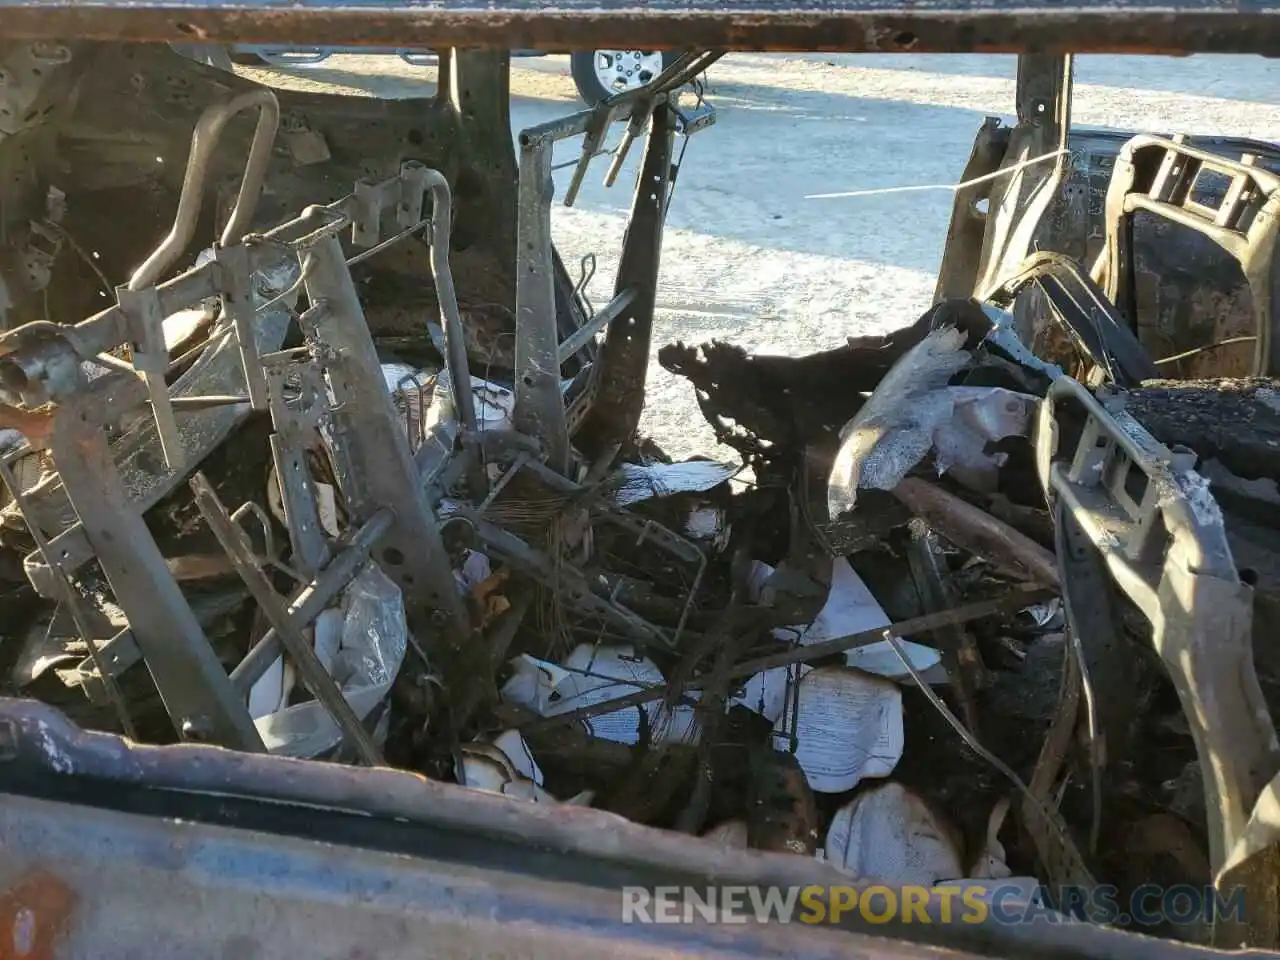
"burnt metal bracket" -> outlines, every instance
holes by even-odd
[[[1038,470],[1048,496],[1070,514],[1101,557],[1112,578],[1153,625],[1152,644],[1169,672],[1195,740],[1204,782],[1211,863],[1216,875],[1244,832],[1256,802],[1280,769],[1280,742],[1259,685],[1252,658],[1252,590],[1239,578],[1227,540],[1223,517],[1204,480],[1191,469],[1190,457],[1170,452],[1122,409],[1109,410],[1076,381],[1062,376],[1051,385],[1040,410],[1036,440]],[[1249,922],[1264,923],[1280,909],[1270,888],[1246,890],[1245,907]],[[1060,449],[1059,411],[1068,404],[1083,413],[1084,427],[1073,449]]]
[[[563,473],[568,469],[569,443],[560,378],[559,342],[554,292],[550,214],[554,188],[551,167],[554,140],[548,136],[537,136],[526,131],[520,135],[521,153],[518,208],[515,411],[514,420],[517,429],[538,439],[546,452],[549,466]]]
[[[995,290],[981,294],[980,298],[1010,311],[1019,294],[1032,283],[1038,285],[1074,343],[1096,367],[1102,368],[1111,382],[1122,387],[1134,386],[1146,379],[1158,379],[1161,372],[1112,302],[1076,261],[1059,253],[1039,252],[1032,255]]]
[[[371,551],[395,522],[395,514],[388,508],[381,508],[366,523],[338,543],[339,550],[326,567],[311,581],[301,587],[290,597],[287,610],[294,625],[301,629],[308,627],[357,576],[369,560]],[[231,681],[242,696],[247,696],[253,686],[264,674],[281,652],[281,642],[274,625],[254,646],[231,674]]]
[[[988,180],[956,191],[949,226],[934,292],[934,304],[953,298],[966,298],[975,294],[984,235],[988,224],[992,219],[990,201],[1000,182]],[[963,183],[989,176],[997,170],[1009,146],[1012,130],[995,117],[986,117],[976,136],[970,155],[960,179]],[[985,210],[979,206],[981,201],[988,202]]]
[[[1273,266],[1280,212],[1280,177],[1256,166],[1255,158],[1249,154],[1235,162],[1185,144],[1180,136],[1170,140],[1142,134],[1130,140],[1120,151],[1112,172],[1105,203],[1105,245],[1093,270],[1093,279],[1103,285],[1109,298],[1136,324],[1137,314],[1133,256],[1132,216],[1139,211],[1155,215],[1206,236],[1240,264],[1251,294],[1255,320],[1255,376],[1272,376],[1280,372],[1280,321],[1272,315],[1280,295]],[[1204,205],[1197,197],[1197,184],[1206,175],[1231,181],[1219,206]]]
[[[170,402],[161,367],[149,384],[136,376],[151,355],[165,359],[160,318],[195,301],[221,296],[233,315],[239,299],[250,335],[277,322],[253,307],[248,288],[237,299],[231,274],[301,260],[301,277],[269,303],[283,302],[304,285],[312,305],[301,320],[313,346],[313,362],[296,365],[303,391],[295,401],[285,397],[289,355],[269,355],[265,372],[261,353],[241,350],[240,361],[256,368],[276,430],[271,449],[281,480],[296,560],[313,579],[275,613],[298,618],[279,630],[305,626],[351,580],[376,546],[382,565],[407,596],[441,611],[451,636],[465,627],[465,612],[422,483],[392,403],[337,234],[351,222],[351,200],[311,208],[286,224],[219,252],[216,259],[157,286],[122,291],[119,304],[71,328],[35,323],[0,336],[0,383],[27,400],[56,401],[50,450],[69,503],[81,520],[51,539],[49,552],[63,574],[96,555],[120,606],[129,612],[130,628],[112,639],[113,656],[105,663],[110,674],[127,665],[134,645],[147,663],[176,729],[185,737],[256,752],[264,748],[244,701],[243,679],[262,662],[271,663],[280,643],[272,631],[233,678],[226,675],[143,520],[153,490],[139,494],[123,479],[131,446],[118,467],[105,429],[147,401],[171,415],[180,403]],[[357,534],[336,557],[321,529],[305,462],[305,434],[328,412],[341,484]],[[398,223],[410,225],[387,244],[426,224],[420,205],[428,188],[434,197],[433,271],[447,279],[447,260],[438,264],[435,246],[448,243],[448,188],[441,174],[407,163],[401,174],[374,191],[381,205],[395,204]],[[250,398],[235,394],[179,398],[185,406],[242,404]],[[86,383],[78,364],[85,357],[123,370]],[[143,365],[132,367],[106,354],[122,343],[133,345]],[[50,568],[27,563],[33,584],[52,579]],[[446,326],[458,330],[456,310],[443,303]],[[323,399],[331,391],[336,405],[326,412]],[[320,367],[329,378],[328,388],[320,382]],[[174,444],[187,442],[174,430]]]
[[[262,411],[268,409],[268,394],[266,381],[257,348],[254,330],[256,312],[252,294],[252,266],[248,249],[241,243],[229,247],[219,246],[215,247],[215,259],[219,272],[219,285],[224,291],[221,300],[224,317],[229,317],[233,323],[241,358],[247,393],[253,410]]]
[[[294,621],[284,601],[274,590],[270,580],[257,562],[248,539],[230,516],[203,474],[197,473],[189,482],[199,510],[259,607],[275,629],[307,686],[328,712],[363,761],[370,766],[384,766],[379,749],[299,626]]]
[[[665,218],[672,147],[677,118],[671,99],[677,90],[719,58],[718,52],[685,53],[648,87],[609,98],[590,110],[523,130],[519,136],[521,154],[519,188],[517,252],[516,427],[539,441],[552,468],[562,472],[568,469],[571,436],[584,421],[600,392],[599,372],[566,414],[561,382],[561,364],[578,353],[607,324],[614,354],[623,353],[622,339],[631,339],[632,333],[613,333],[620,323],[634,333],[646,366],[663,222]],[[563,343],[559,342],[556,318],[550,212],[554,194],[552,157],[555,142],[584,134],[583,148],[565,197],[566,206],[574,202],[590,161],[599,154],[612,122],[629,106],[627,131],[605,176],[606,187],[614,182],[631,143],[648,124],[650,132],[612,301]],[[714,111],[702,110],[686,130],[687,136],[713,123]],[[638,396],[629,401],[624,420],[643,405],[644,365],[639,369]],[[636,387],[631,351],[611,369],[626,369]]]
[[[628,443],[633,436],[643,409],[664,224],[668,194],[674,132],[673,112],[668,104],[656,104],[651,115],[644,159],[637,179],[630,217],[615,283],[615,297],[632,288],[637,296],[609,324],[605,340],[592,377],[597,396],[582,428],[584,445],[591,454]]]
[[[320,517],[315,488],[307,462],[307,450],[318,437],[317,430],[325,412],[323,372],[310,362],[292,364],[289,354],[264,358],[267,386],[274,432],[269,441],[283,508],[291,542],[293,565],[307,575],[314,575],[330,558],[330,549]],[[291,400],[286,396],[286,384],[290,373],[296,374],[299,382],[298,396]]]
[[[133,366],[146,386],[160,444],[167,466],[172,470],[178,470],[184,465],[184,456],[168,388],[165,379],[168,358],[163,329],[164,316],[157,291],[151,287],[136,290],[121,286],[116,290],[119,306],[125,315],[132,355]]]
[[[49,446],[67,492],[82,519],[83,528],[120,606],[129,612],[131,629],[176,729],[184,737],[257,753],[265,748],[245,706],[213,651],[138,510],[125,493],[104,430],[112,419],[145,399],[141,381],[108,376],[92,382],[81,394],[60,405]]]
[[[354,523],[365,523],[379,508],[390,507],[397,519],[377,549],[381,567],[407,595],[442,612],[457,632],[463,630],[466,617],[435,518],[430,510],[406,439],[385,384],[378,358],[338,237],[329,235],[319,239],[302,254],[305,289],[312,306],[300,319],[306,336],[325,346],[324,362],[335,404],[329,413],[340,483]]]

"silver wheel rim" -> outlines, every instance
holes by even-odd
[[[595,50],[593,58],[594,73],[603,88],[611,94],[615,94],[649,85],[663,70],[662,51],[614,50]]]

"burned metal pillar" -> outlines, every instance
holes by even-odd
[[[1072,69],[1072,58],[1068,55],[1048,55],[1024,54],[1018,57],[1016,99],[1018,124],[1030,124],[1038,136],[1035,145],[1043,152],[1047,152],[1062,143],[1070,125],[1070,101]]]
[[[644,157],[638,178],[615,283],[615,296],[632,287],[636,295],[610,324],[594,373],[597,397],[580,436],[584,449],[595,457],[632,439],[643,409],[664,224],[668,198],[674,130],[673,110],[663,101],[652,110]]]
[[[999,187],[998,181],[987,181],[957,190],[934,293],[933,303],[955,298],[967,298],[973,295],[980,265],[984,237],[991,218],[992,197]],[[1012,131],[995,117],[987,117],[980,128],[960,180],[965,183],[990,175],[998,169],[1008,148]]]
[[[553,139],[524,132],[521,136],[517,257],[515,427],[539,440],[548,456],[548,465],[562,474],[568,469],[569,440],[560,377],[559,338],[555,300],[550,212],[554,189],[552,178]]]
[[[330,415],[341,486],[356,524],[364,523],[381,507],[391,507],[397,519],[374,552],[383,570],[402,588],[408,605],[423,604],[444,612],[455,627],[463,626],[464,612],[436,521],[428,505],[404,432],[384,383],[378,359],[338,238],[326,235],[303,254],[307,295],[313,306],[300,318],[305,332],[326,346],[324,361],[335,402]]]
[[[455,118],[459,135],[455,149],[449,151],[450,167],[444,171],[450,179],[455,201],[454,236],[455,251],[477,244],[492,252],[495,263],[514,266],[517,207],[517,164],[511,136],[509,68],[511,55],[506,51],[450,49],[446,64],[442,59],[440,95]]]
[[[1009,171],[991,191],[991,221],[986,230],[976,291],[980,297],[1008,278],[1034,248],[1034,239],[1041,220],[1060,187],[1070,163],[1066,152],[1070,123],[1073,57],[1023,54],[1018,61],[1016,104],[1018,121],[1000,167]],[[1016,212],[1006,217],[997,208],[1003,205]],[[1005,204],[1000,198],[1014,196],[1018,202]],[[1016,169],[1029,161],[1039,161]]]

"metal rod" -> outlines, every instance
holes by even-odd
[[[552,166],[552,172],[563,166],[572,166],[576,169],[564,194],[564,206],[571,207],[575,203],[590,162],[596,156],[605,152],[604,145],[617,113],[618,107],[612,107],[594,111],[584,135],[579,157],[574,161]]]
[[[881,641],[890,636],[899,636],[935,630],[950,625],[968,622],[1011,609],[1018,609],[1057,595],[1057,590],[1025,584],[1016,587],[1004,596],[966,605],[944,612],[929,614],[886,626],[878,627],[819,643],[803,646],[739,663],[728,672],[731,679],[751,676],[765,670],[821,659],[843,651]],[[677,696],[684,690],[669,690],[669,684],[659,686],[550,717],[533,719],[518,726],[522,731],[527,732],[604,714],[658,700],[668,695]]]
[[[1010,526],[942,488],[919,478],[908,477],[903,479],[893,491],[896,498],[948,540],[967,549],[1020,578],[1057,586],[1061,582],[1055,555]]]
[[[381,508],[352,536],[349,544],[336,556],[314,580],[300,588],[290,600],[288,610],[292,622],[301,629],[309,626],[354,579],[368,560],[372,549],[394,522],[395,516],[391,508]],[[274,625],[250,650],[242,661],[232,671],[230,677],[233,687],[246,696],[254,684],[264,675],[281,651],[279,635]]]
[[[235,114],[257,107],[260,112],[236,203],[221,237],[223,247],[236,242],[243,237],[254,215],[265,179],[279,122],[279,105],[275,94],[269,89],[259,88],[220,104],[211,105],[202,113],[194,129],[178,207],[170,233],[134,273],[128,283],[129,290],[140,290],[153,284],[187,247],[196,230],[211,161],[226,124]]]
[[[618,294],[569,337],[559,345],[559,361],[563,363],[576,354],[608,324],[630,306],[637,296],[635,287],[628,287]]]
[[[645,129],[654,106],[639,100],[634,106],[626,128],[619,144],[615,150],[604,179],[605,188],[613,186],[634,142]]]
[[[342,731],[345,739],[369,766],[385,765],[379,748],[291,616],[289,610],[260,566],[242,531],[231,519],[214,490],[202,473],[195,473],[190,482],[197,507],[263,613],[280,634],[281,640],[307,686],[329,713]]]
[[[437,170],[422,168],[418,173],[433,200],[430,254],[430,262],[446,340],[446,364],[449,371],[454,404],[458,419],[467,431],[476,430],[476,417],[466,347],[465,334],[458,306],[454,283],[449,262],[452,202],[449,184],[444,175]]]
[[[348,267],[354,266],[366,260],[399,242],[432,222],[432,217],[428,216],[410,227],[405,229],[393,236],[361,252],[354,255],[346,261]]]
[[[718,52],[702,52],[697,54],[685,53],[659,74],[651,84],[621,92],[599,103],[591,109],[526,128],[520,132],[518,140],[522,148],[537,140],[563,140],[586,132],[593,116],[623,107],[642,98],[652,98],[654,103],[665,101],[668,91],[682,86],[695,76],[704,71],[724,54]]]
[[[17,366],[23,373],[44,383],[55,401],[63,391],[48,375],[40,372],[44,364],[39,356],[31,358],[30,365],[22,363],[29,344],[25,337],[36,330],[56,329],[68,349],[81,359],[97,361],[97,355],[110,350],[129,339],[127,314],[118,303],[74,325],[55,327],[51,324],[37,329],[32,323],[0,335],[0,344],[6,344],[5,363]],[[344,212],[351,199],[347,197],[325,206],[311,205],[301,215],[259,236],[248,238],[252,271],[272,268],[297,256],[293,244],[307,246],[344,227],[348,221]],[[222,291],[217,263],[208,261],[157,285],[161,311],[166,316],[197,302],[220,295]],[[255,311],[261,313],[294,293],[308,278],[305,263],[302,275],[289,289]],[[320,214],[336,217],[301,239],[295,236],[301,229],[310,225]],[[38,354],[42,347],[33,344],[29,349]]]
[[[172,398],[170,402],[174,409],[201,410],[213,407],[232,405],[249,404],[253,401],[247,396],[223,395],[207,395],[195,397]]]

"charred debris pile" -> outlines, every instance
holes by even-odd
[[[647,338],[627,377],[596,376],[638,287],[563,331],[552,308],[515,319],[511,289],[476,299],[473,262],[450,258],[450,181],[421,162],[261,232],[250,232],[274,128],[262,120],[220,242],[170,279],[197,227],[183,219],[103,311],[75,325],[30,321],[0,335],[0,694],[49,702],[82,726],[157,745],[186,741],[312,761],[390,766],[528,803],[589,806],[719,844],[821,859],[852,876],[895,884],[998,879],[1025,889],[1214,882],[1280,761],[1266,705],[1280,700],[1276,619],[1280,396],[1270,381],[1158,382],[1132,338],[1088,330],[1072,342],[1094,358],[1090,369],[1038,358],[1017,336],[1014,315],[993,304],[947,299],[902,330],[803,358],[752,356],[730,343],[665,346],[660,363],[689,381],[704,414],[736,459],[672,461],[633,433],[643,399]],[[255,89],[206,110],[201,125],[279,106]],[[521,269],[543,270],[552,307],[550,236]],[[601,443],[602,407],[625,427]]]
[[[381,348],[382,388],[405,449],[428,467],[427,495],[462,608],[456,620],[420,609],[371,556],[389,523],[360,516],[363,477],[343,476],[341,426],[304,369],[275,378],[295,414],[238,412],[192,473],[145,511],[145,523],[267,751],[289,757],[386,764],[529,802],[592,805],[637,821],[743,847],[821,857],[853,875],[901,883],[1012,877],[1031,893],[1040,882],[1210,882],[1203,794],[1193,741],[1142,614],[1102,577],[1065,604],[1055,543],[1062,535],[1036,469],[1035,442],[1041,400],[1060,371],[1020,349],[998,310],[950,300],[900,331],[803,358],[752,356],[727,343],[664,347],[661,364],[691,381],[703,412],[740,462],[670,461],[652,443],[635,442],[618,457],[558,473],[513,422],[514,392],[498,371],[470,380],[480,458],[465,470],[430,449],[458,408],[445,365],[405,364],[395,345]],[[54,703],[82,725],[157,743],[221,738],[176,719],[129,628],[140,619],[92,560],[44,599],[27,580],[56,579],[40,563],[73,523],[40,417],[11,407],[7,477],[18,489],[4,503],[4,692]],[[1264,434],[1274,435],[1277,408],[1269,384],[1239,383],[1225,393],[1217,385],[1155,384],[1111,394],[1111,405],[1128,404],[1165,444],[1199,443],[1228,490],[1279,475]],[[1271,556],[1257,534],[1275,523],[1264,508],[1238,518],[1257,555]],[[1072,625],[1097,627],[1100,606],[1109,607],[1107,643],[1079,642]],[[1215,427],[1226,405],[1248,419],[1250,430],[1230,439]],[[280,480],[281,464],[293,464],[313,497]],[[155,435],[124,456],[158,455]],[[341,589],[323,586],[338,565]],[[288,626],[303,608],[307,626]]]

